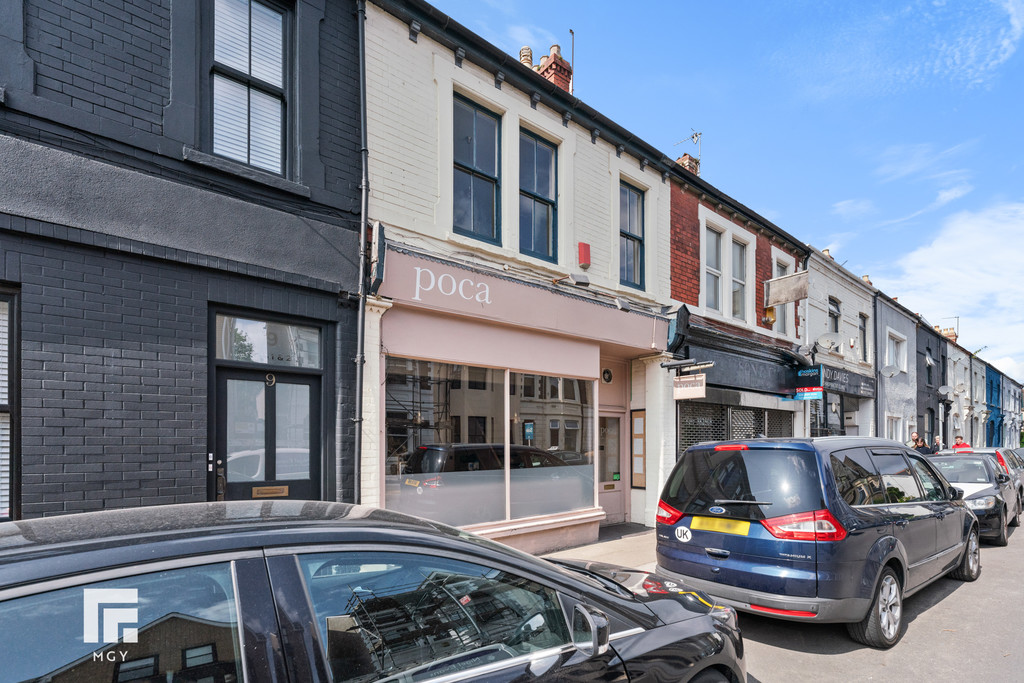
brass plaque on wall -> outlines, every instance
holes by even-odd
[[[264,487],[254,487],[252,490],[252,498],[263,498],[286,497],[289,493],[289,486],[266,486]]]

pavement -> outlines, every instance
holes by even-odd
[[[598,561],[646,571],[653,571],[656,564],[655,548],[656,544],[655,529],[634,523],[627,523],[601,527],[597,542],[549,553],[544,557]]]

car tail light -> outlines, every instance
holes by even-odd
[[[1009,469],[1002,455],[997,450],[996,455],[997,459],[1001,467],[1003,468],[1007,475],[1011,474]]]
[[[846,537],[847,532],[835,517],[827,509],[819,511],[800,513],[762,520],[761,524],[776,538],[792,540],[832,541],[840,541]]]
[[[714,449],[716,451],[730,451],[749,450],[748,446],[743,444],[721,444],[715,446]]]
[[[759,605],[751,604],[749,609],[769,614],[773,614],[782,616],[803,617],[812,618],[817,616],[817,614],[813,612],[797,610],[790,610],[774,608]]]
[[[657,514],[656,518],[658,523],[667,524],[671,525],[675,524],[684,516],[682,512],[678,511],[661,500],[659,502]]]

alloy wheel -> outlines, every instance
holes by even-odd
[[[885,639],[890,641],[896,638],[900,630],[902,614],[902,604],[899,585],[895,577],[891,575],[885,575],[879,588],[878,610],[880,627]]]

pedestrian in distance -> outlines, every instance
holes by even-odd
[[[910,433],[910,439],[905,445],[911,448],[915,448],[919,439],[919,433],[915,431]]]
[[[937,451],[928,445],[926,441],[922,438],[918,437],[914,446],[914,450],[920,453],[925,455],[929,455],[933,454]]]
[[[952,447],[954,450],[965,449],[969,449],[971,448],[970,444],[966,443],[961,435],[955,435],[955,441]]]

